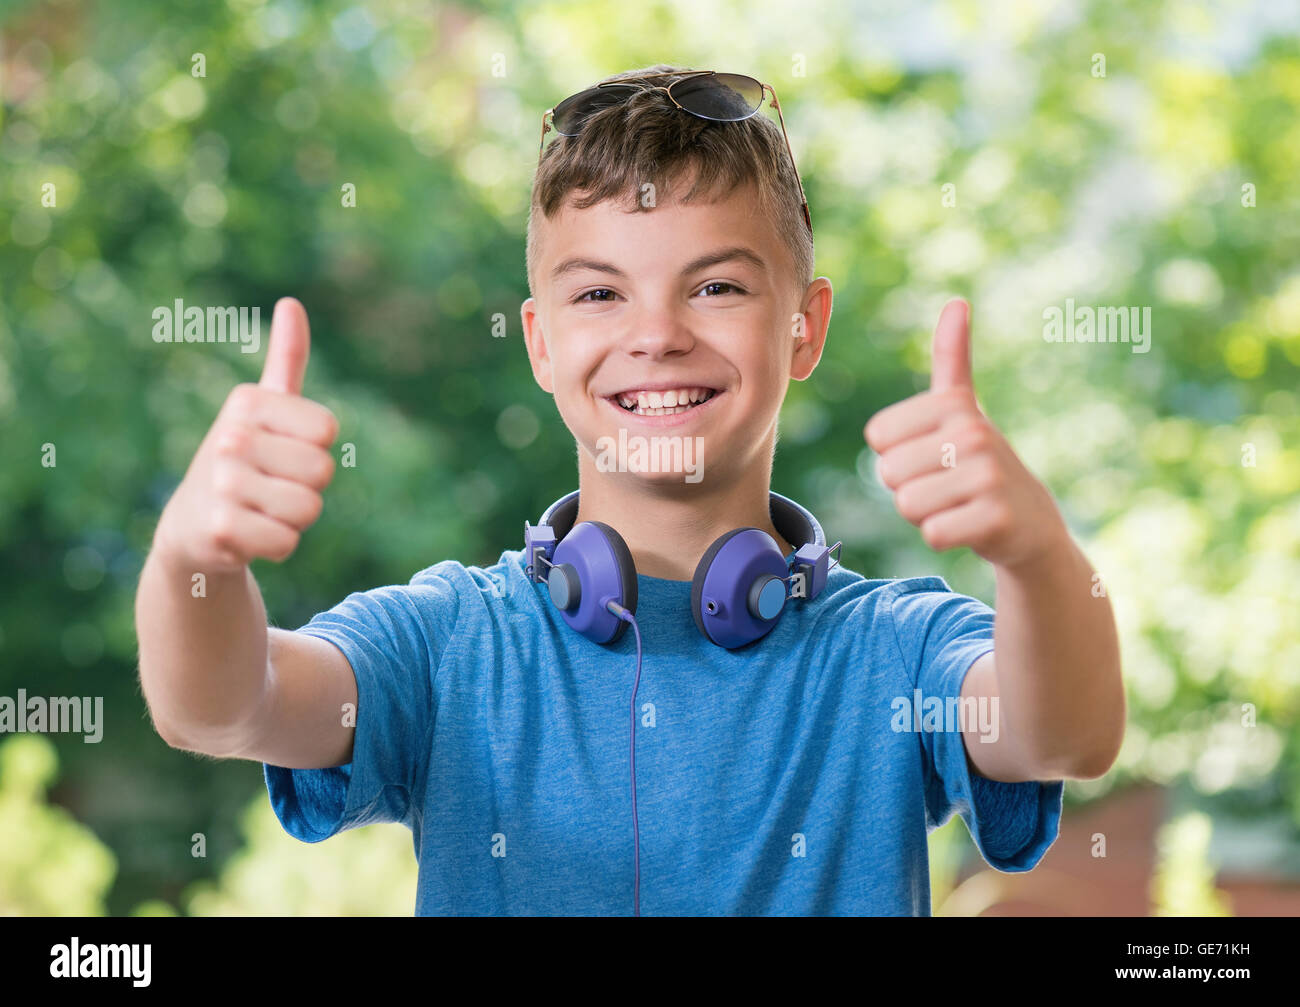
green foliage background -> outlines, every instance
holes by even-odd
[[[606,74],[659,61],[751,73],[777,87],[815,219],[818,267],[837,291],[828,349],[814,377],[792,387],[784,409],[773,487],[807,502],[844,547],[845,564],[872,577],[941,572],[955,589],[993,601],[991,570],[970,553],[932,555],[876,483],[861,429],[873,411],[926,386],[929,332],[946,297],[961,293],[973,301],[976,385],[985,408],[1054,493],[1103,578],[1121,626],[1131,721],[1121,762],[1104,780],[1068,787],[1070,801],[1089,800],[1133,780],[1158,780],[1216,823],[1208,857],[1294,873],[1300,825],[1299,449],[1300,281],[1296,179],[1300,177],[1300,49],[1293,5],[1214,6],[1173,2],[849,4],[830,2],[439,4],[413,1],[96,4],[67,0],[4,7],[0,171],[0,695],[104,695],[107,723],[101,744],[53,735],[53,748],[3,746],[6,789],[50,815],[83,879],[52,904],[29,880],[57,855],[0,820],[0,912],[411,912],[410,834],[375,828],[310,849],[275,831],[257,764],[208,760],[169,750],[152,731],[136,679],[132,595],[155,520],[230,387],[258,376],[262,358],[230,345],[155,344],[150,313],[159,304],[260,305],[264,337],[275,298],[292,292],[309,308],[314,346],[305,392],[336,411],[358,463],[335,476],[323,515],[289,563],[255,567],[274,623],[293,628],[353,590],[397,582],[446,557],[485,565],[519,544],[522,523],[575,483],[572,439],[530,373],[519,331],[525,217],[542,110]],[[1081,304],[1151,306],[1153,346],[1047,344],[1041,336],[1044,308]],[[338,878],[331,896],[313,902],[311,877]],[[112,852],[77,846],[88,827]],[[356,184],[357,207],[341,206],[343,184]],[[193,834],[206,836],[206,858],[191,856]],[[506,316],[507,338],[490,334],[495,313]],[[55,183],[57,206],[42,206],[44,184]]]

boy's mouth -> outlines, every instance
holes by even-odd
[[[720,390],[704,386],[692,386],[688,385],[672,388],[644,389],[633,388],[607,396],[606,399],[627,413],[640,416],[666,416],[687,413],[720,394]]]

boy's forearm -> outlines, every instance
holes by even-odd
[[[246,566],[236,573],[204,573],[201,594],[196,590],[195,575],[201,571],[187,568],[155,543],[143,567],[137,592],[135,614],[142,688],[157,730],[171,744],[216,755],[237,750],[251,717],[259,709],[267,682],[268,638],[265,607],[250,569]]]
[[[1000,700],[1007,725],[1034,755],[1038,778],[1095,777],[1106,773],[1119,751],[1126,713],[1117,633],[1110,602],[1086,557],[1067,534],[1056,547],[1015,568],[996,566],[995,664]]]

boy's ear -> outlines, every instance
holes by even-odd
[[[795,380],[806,380],[817,366],[823,351],[832,309],[832,289],[830,280],[823,276],[815,279],[808,287],[801,305],[802,321],[800,336],[795,343],[791,361],[791,377]]]
[[[543,390],[550,394],[554,394],[551,370],[551,362],[538,312],[538,305],[535,297],[530,297],[521,304],[521,318],[524,340],[535,380]]]

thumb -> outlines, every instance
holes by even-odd
[[[286,297],[276,301],[265,363],[259,384],[264,388],[300,396],[310,349],[310,333],[305,309],[296,298]]]
[[[954,298],[946,304],[935,329],[932,344],[932,370],[931,391],[942,391],[961,385],[973,389],[969,332],[969,304],[960,298]]]

